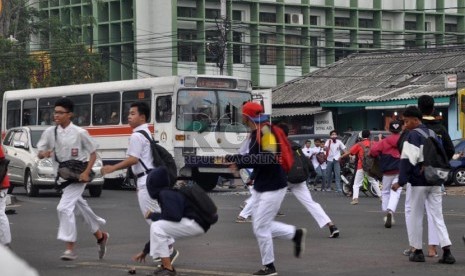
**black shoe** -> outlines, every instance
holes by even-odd
[[[392,213],[388,212],[386,216],[385,227],[386,228],[391,228],[392,226]]]
[[[296,258],[299,258],[303,253],[305,249],[305,242],[306,234],[307,230],[305,228],[301,228],[296,230],[295,235],[293,239],[294,245],[294,254]]]
[[[425,262],[425,258],[422,250],[415,250],[415,251],[410,253],[409,257],[409,261],[414,262]]]
[[[447,264],[452,264],[456,262],[454,261],[456,261],[454,257],[450,252],[449,250],[449,253],[444,253],[442,257],[440,258],[438,262],[440,263]]]
[[[275,270],[277,269],[266,267],[268,266],[264,266],[263,268],[258,271],[252,274],[255,275],[278,275],[277,271]]]
[[[330,235],[329,238],[338,238],[339,236],[339,232],[338,228],[334,225],[333,225],[329,227],[330,231]]]

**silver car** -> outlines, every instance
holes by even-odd
[[[38,151],[37,144],[44,130],[51,126],[23,126],[9,129],[2,143],[3,148],[6,158],[10,160],[8,168],[8,175],[12,184],[10,190],[17,186],[24,186],[26,190],[27,195],[33,197],[38,195],[40,189],[51,189],[55,187],[55,182],[56,174],[52,166],[53,162],[50,158],[41,159],[37,158]],[[99,197],[102,191],[104,179],[100,172],[102,165],[102,159],[98,156],[93,168],[95,175],[94,180],[86,185],[92,197]]]

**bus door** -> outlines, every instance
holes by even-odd
[[[156,94],[154,109],[155,118],[154,123],[154,136],[155,140],[159,141],[159,144],[167,149],[170,153],[174,154],[173,145],[174,136],[173,130],[174,118],[172,93],[168,94]]]

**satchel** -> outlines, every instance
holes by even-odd
[[[85,170],[87,168],[88,162],[85,162],[77,160],[67,160],[69,161],[59,162],[56,180],[56,189],[62,189],[72,183],[79,183],[80,174],[82,174]],[[89,174],[90,179],[89,182],[91,182],[95,175],[95,174],[92,170]]]
[[[316,154],[316,158],[319,164],[324,164],[327,160],[326,155],[322,152],[320,152]]]

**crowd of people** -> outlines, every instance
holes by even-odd
[[[335,177],[335,192],[342,193],[340,162],[351,154],[357,158],[351,205],[359,204],[358,195],[364,176],[379,190],[378,180],[368,175],[362,164],[369,148],[370,157],[379,158],[382,175],[382,191],[376,191],[381,197],[381,208],[384,213],[384,225],[387,229],[392,227],[402,189],[406,190],[405,213],[409,247],[404,252],[412,262],[425,262],[425,256],[422,250],[423,218],[426,209],[429,239],[428,256],[437,256],[437,246],[443,251],[438,263],[452,264],[456,262],[451,252],[451,243],[442,213],[442,194],[441,185],[431,185],[422,167],[424,160],[423,149],[428,138],[421,133],[431,133],[431,137],[440,139],[447,157],[451,159],[454,149],[446,129],[432,116],[434,109],[434,99],[429,96],[421,96],[418,101],[418,107],[410,106],[403,112],[402,121],[394,120],[389,125],[390,135],[377,142],[370,141],[370,130],[361,131],[360,141],[349,149],[337,138],[337,131],[331,131],[328,141],[316,139],[312,148],[310,140],[297,152],[305,156],[314,172],[297,183],[289,183],[289,176],[292,163],[284,151],[297,149],[287,139],[288,129],[286,125],[275,125],[270,123],[270,117],[264,114],[260,103],[246,102],[242,108],[243,122],[251,130],[238,154],[225,156],[225,160],[234,174],[240,170],[252,194],[235,222],[251,222],[260,252],[262,268],[252,275],[277,275],[273,242],[274,238],[284,239],[292,242],[295,257],[300,258],[304,252],[307,229],[275,220],[287,192],[292,192],[321,228],[328,227],[330,238],[339,238],[340,231],[323,209],[321,205],[313,200],[310,191],[317,190],[317,184],[321,180],[321,191],[330,192],[333,176]],[[175,239],[200,235],[208,231],[210,227],[181,193],[170,189],[169,176],[165,169],[154,166],[149,141],[139,131],[150,133],[147,123],[151,110],[144,102],[135,102],[130,107],[128,121],[133,131],[129,141],[126,159],[117,164],[104,166],[101,174],[106,174],[129,167],[137,179],[137,196],[142,216],[148,223],[150,230],[149,241],[141,251],[132,257],[134,261],[143,262],[148,254],[162,263],[152,274],[165,276],[178,275],[173,265],[180,252],[174,247]],[[63,194],[57,207],[59,222],[57,238],[65,243],[65,249],[60,258],[66,262],[78,258],[74,249],[77,240],[76,215],[82,216],[96,240],[99,260],[104,258],[110,234],[102,229],[107,221],[95,214],[82,196],[85,185],[92,178],[91,170],[96,158],[97,145],[85,130],[72,123],[74,103],[65,97],[55,103],[53,116],[56,126],[49,127],[43,134],[38,144],[38,158],[53,158],[58,165],[70,160],[83,161],[84,169],[78,173],[78,179],[61,188]],[[7,246],[11,243],[11,238],[8,220],[4,214],[5,208],[4,200],[9,183],[7,176],[0,185],[0,244]],[[0,148],[0,159],[5,157]]]

